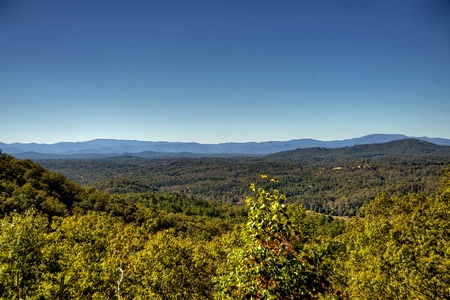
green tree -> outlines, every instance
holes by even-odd
[[[208,243],[177,237],[170,233],[162,232],[158,232],[150,237],[144,248],[131,258],[130,264],[127,270],[127,275],[123,283],[123,294],[126,298],[149,299],[211,299],[212,291],[211,279],[215,273],[215,252]]]
[[[304,222],[306,213],[303,208],[284,204],[287,198],[276,189],[270,189],[256,188],[254,184],[250,184],[255,196],[246,198],[249,211],[247,224],[241,235],[243,246],[234,250],[229,256],[228,265],[229,269],[220,277],[216,279],[218,292],[217,290],[216,299],[314,299],[330,290],[330,281],[331,269],[326,257],[327,251],[325,244],[318,243],[306,229]],[[277,183],[277,179],[271,178],[272,185]],[[267,175],[260,175],[264,179],[269,180]]]
[[[342,239],[347,248],[347,255],[343,264],[345,268],[348,295],[353,299],[450,299],[450,186],[449,182],[450,170],[448,170],[440,189],[433,198],[419,194],[412,194],[401,197],[395,197],[379,196],[363,209],[364,217],[353,218],[349,223]]]
[[[123,224],[120,220],[95,212],[90,212],[85,216],[72,216],[65,218],[56,218],[52,224],[53,232],[49,234],[49,242],[46,252],[48,263],[53,268],[47,280],[52,283],[54,297],[59,292],[61,278],[65,279],[63,289],[65,298],[86,299],[114,299],[117,294],[117,281],[121,275],[119,269],[123,256],[119,247],[112,247],[117,239],[123,233]]]
[[[22,215],[14,213],[0,220],[0,299],[37,299],[41,296],[45,298],[44,283],[41,275],[46,271],[42,250],[46,242],[47,222],[47,218],[39,215],[31,211],[27,211]]]

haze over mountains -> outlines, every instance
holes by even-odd
[[[300,139],[285,141],[252,142],[238,143],[233,142],[217,144],[203,144],[191,142],[160,142],[106,139],[99,139],[83,142],[61,142],[53,144],[23,143],[14,143],[10,144],[0,143],[0,148],[6,153],[11,154],[19,158],[41,159],[52,158],[65,158],[102,157],[120,155],[134,155],[146,157],[165,157],[227,155],[267,155],[285,151],[317,147],[330,149],[360,145],[384,143],[393,141],[413,138],[439,145],[450,146],[450,139],[421,137],[410,137],[399,134],[374,134],[361,137],[343,140],[329,141],[323,141],[311,139]]]

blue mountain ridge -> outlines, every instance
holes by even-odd
[[[28,153],[36,153],[49,155],[68,156],[89,155],[93,156],[109,154],[133,154],[143,152],[172,153],[190,153],[210,155],[215,154],[264,155],[285,151],[314,147],[335,148],[347,147],[357,145],[383,143],[410,138],[418,139],[440,145],[450,146],[450,139],[421,137],[410,137],[400,134],[370,134],[362,137],[342,140],[327,141],[323,141],[312,139],[298,139],[286,141],[246,142],[239,143],[233,142],[214,144],[204,144],[193,142],[179,142],[123,140],[109,139],[98,139],[82,142],[62,142],[51,144],[27,143],[16,143],[8,144],[0,142],[0,148],[4,152],[12,155]]]

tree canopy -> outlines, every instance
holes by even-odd
[[[450,299],[450,167],[445,173],[438,188],[433,193],[413,192],[406,194],[381,193],[362,208],[359,215],[345,221],[308,211],[288,195],[283,193],[284,181],[263,174],[250,185],[249,195],[243,205],[209,201],[184,194],[154,191],[111,195],[95,189],[82,187],[62,175],[47,171],[38,164],[0,153],[0,299],[273,299]]]

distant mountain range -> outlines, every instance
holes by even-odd
[[[23,143],[16,143],[8,144],[0,142],[0,148],[4,152],[15,156],[19,158],[40,159],[69,158],[89,158],[108,157],[122,155],[129,155],[145,157],[188,157],[211,156],[250,155],[267,155],[285,151],[289,151],[297,149],[314,148],[330,149],[363,145],[384,143],[411,138],[439,145],[450,146],[450,139],[421,137],[410,137],[399,134],[373,134],[357,138],[332,141],[323,141],[311,139],[301,139],[286,141],[278,141],[258,142],[207,144],[180,142],[158,142],[127,140],[99,139],[83,142],[61,142],[53,144]]]
[[[330,160],[337,159],[364,158],[406,158],[432,156],[435,157],[445,157],[450,159],[450,146],[442,145],[438,145],[428,142],[416,139],[403,139],[384,143],[368,144],[337,148],[326,148],[318,147],[285,151],[265,156],[266,159],[278,161],[301,162],[310,159],[314,159],[314,161],[326,159]]]

